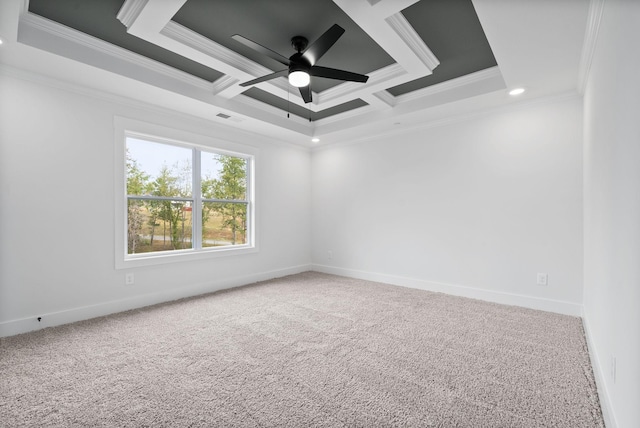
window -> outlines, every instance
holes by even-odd
[[[123,263],[116,262],[117,267],[131,266],[155,263],[192,255],[227,253],[231,250],[245,250],[254,248],[252,185],[254,155],[187,143],[125,131],[124,155],[120,158],[124,165],[124,182],[121,187],[124,194],[124,222]]]

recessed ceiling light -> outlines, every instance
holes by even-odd
[[[318,143],[320,140],[319,138],[315,137],[310,140],[314,143]]]
[[[514,96],[519,95],[525,92],[525,89],[523,88],[515,88],[510,91],[509,94],[510,95]]]

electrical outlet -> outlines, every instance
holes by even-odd
[[[537,285],[543,286],[547,286],[548,284],[548,274],[544,273],[537,273]]]
[[[133,285],[135,282],[134,273],[127,273],[125,276],[125,284],[128,285]]]
[[[332,260],[333,258],[333,253],[330,249],[328,252],[327,250],[327,258],[328,260]]]

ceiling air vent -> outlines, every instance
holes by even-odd
[[[216,116],[221,118],[224,119],[228,119],[232,116],[222,113],[218,113]]]

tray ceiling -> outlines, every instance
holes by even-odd
[[[369,2],[367,8],[353,7],[354,2],[345,2],[344,8],[332,0],[276,0],[257,2],[253,0],[195,0],[168,2],[129,0],[30,0],[29,12],[119,47],[170,66],[211,84],[217,95],[230,98],[250,98],[269,110],[278,109],[314,122],[372,105],[366,100],[376,96],[391,100],[395,97],[495,66],[496,62],[470,0],[443,1],[435,0],[384,2],[395,6],[372,15]],[[297,34],[306,37],[312,42],[334,24],[339,24],[346,32],[317,64],[370,75],[368,84],[347,83],[321,78],[312,78],[313,104],[305,105],[295,87],[290,89],[285,77],[246,89],[238,86],[243,81],[282,69],[282,65],[249,49],[231,38],[235,34],[240,34],[286,56],[294,54],[290,39]],[[211,61],[203,61],[191,51],[195,48],[212,55]],[[403,44],[404,52],[397,48],[388,53],[380,43],[382,37],[386,45]],[[407,60],[405,66],[394,59],[408,54],[415,57]],[[380,34],[370,35],[364,30],[382,26]],[[151,35],[146,27],[156,26],[157,33]],[[160,22],[160,15],[163,11],[167,22]],[[163,38],[172,38],[173,43],[165,42]],[[157,20],[152,24],[144,24],[151,19]]]
[[[499,47],[511,47],[502,36],[505,21],[535,4],[538,20],[548,15],[551,8],[538,2],[507,3],[493,0],[172,0],[24,0],[17,38],[18,42],[87,64],[128,79],[165,91],[168,97],[192,101],[188,113],[200,108],[199,116],[243,124],[247,129],[260,131],[260,124],[271,130],[281,130],[282,135],[319,136],[341,133],[381,121],[397,124],[406,115],[428,110],[487,94],[506,89],[502,65],[509,71],[535,71],[536,67],[509,68],[510,62],[495,53],[494,39]],[[317,64],[322,66],[347,70],[369,75],[367,84],[312,77],[313,102],[305,104],[298,91],[283,76],[251,87],[241,87],[240,83],[283,69],[283,65],[252,50],[230,37],[239,34],[287,57],[294,53],[290,38],[300,35],[312,42],[334,24],[342,26],[346,32]],[[586,20],[585,0],[557,0],[571,13],[579,2],[579,14],[573,19],[571,35],[584,33],[584,26],[575,27]],[[499,27],[482,28],[488,23]],[[578,62],[571,56],[571,66]]]

